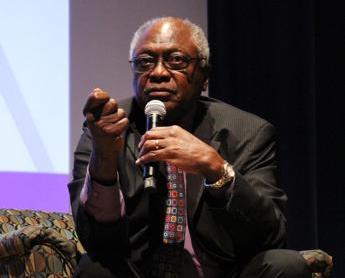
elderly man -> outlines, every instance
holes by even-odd
[[[311,273],[300,254],[291,250],[282,250],[286,237],[286,220],[284,214],[286,198],[284,192],[277,188],[275,174],[276,170],[274,132],[273,126],[258,117],[216,100],[201,96],[201,92],[207,88],[209,51],[207,41],[201,29],[189,21],[171,17],[152,19],[142,25],[134,35],[130,49],[130,62],[133,73],[133,98],[118,102],[101,89],[96,89],[89,95],[83,111],[86,118],[85,129],[75,153],[74,179],[69,185],[72,207],[78,234],[88,254],[81,259],[76,275],[82,277],[293,277],[311,277]],[[146,131],[144,107],[152,99],[161,100],[166,108],[166,116],[162,125]],[[156,191],[144,189],[143,166],[153,162],[159,164],[156,177]]]

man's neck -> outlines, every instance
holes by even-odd
[[[193,128],[194,120],[196,112],[196,107],[197,107],[196,103],[191,107],[189,107],[188,111],[185,111],[181,117],[175,120],[170,121],[167,118],[166,125],[178,125],[186,130],[191,131]]]

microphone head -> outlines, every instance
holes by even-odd
[[[157,114],[163,118],[166,114],[166,110],[165,106],[163,102],[159,100],[152,100],[148,102],[145,107],[145,114],[148,116],[153,114]]]

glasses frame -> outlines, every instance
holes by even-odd
[[[138,61],[139,57],[135,57],[129,61],[132,71],[141,74],[146,73],[151,71],[156,68],[159,62],[161,61],[162,65],[167,69],[171,71],[182,71],[186,69],[190,65],[192,61],[199,61],[206,60],[206,58],[204,57],[189,57],[188,55],[184,55],[184,56],[186,59],[186,66],[182,67],[183,68],[175,69],[176,68],[170,66],[164,58],[164,56],[161,56],[157,58],[155,57],[150,57],[154,59],[155,59],[155,63],[153,64],[152,68],[148,68],[147,70],[138,70],[135,65],[135,62]]]

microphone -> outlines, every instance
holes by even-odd
[[[159,100],[152,100],[147,103],[145,107],[146,121],[146,129],[147,131],[151,129],[160,125],[166,114],[166,110],[165,106],[163,102]],[[152,162],[144,165],[143,167],[144,189],[149,190],[156,190],[156,176],[158,164],[157,162]]]

